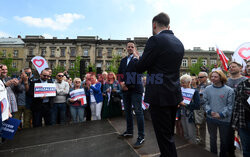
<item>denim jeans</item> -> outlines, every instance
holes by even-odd
[[[229,138],[230,124],[225,122],[223,122],[216,120],[207,119],[207,124],[208,130],[210,137],[210,151],[215,154],[217,154],[217,129],[219,129],[220,141],[220,157],[224,157],[226,156],[228,151],[229,151]]]
[[[250,122],[247,122],[247,128],[241,128],[239,129],[239,133],[241,141],[243,152],[243,156],[245,157],[249,157],[250,155]]]
[[[136,115],[138,130],[138,137],[140,137],[144,138],[144,117],[142,107],[142,94],[134,91],[125,91],[127,92],[123,92],[123,99],[125,110],[126,116],[127,128],[127,132],[132,133],[133,133],[133,119],[132,110],[132,106],[133,104],[135,115]]]
[[[59,111],[60,119],[60,124],[65,124],[66,114],[66,103],[57,103],[53,104],[53,105],[51,109],[51,121],[52,125],[56,124],[57,122],[58,113]]]
[[[84,121],[84,111],[86,109],[82,106],[70,106],[71,118],[72,116],[73,123],[82,122]],[[78,120],[79,118],[79,122]]]

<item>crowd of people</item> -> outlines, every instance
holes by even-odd
[[[126,130],[118,136],[121,138],[128,138],[133,137],[133,112],[137,120],[138,136],[137,140],[133,146],[138,149],[143,145],[145,140],[144,125],[144,113],[142,107],[143,96],[145,92],[145,102],[149,103],[149,108],[158,144],[161,152],[161,156],[177,156],[174,138],[174,127],[178,136],[182,136],[192,143],[199,144],[205,146],[206,134],[206,126],[208,131],[210,139],[210,149],[212,153],[217,154],[217,130],[219,130],[220,148],[220,157],[234,156],[234,138],[236,130],[241,138],[244,157],[250,156],[250,77],[250,62],[248,59],[245,73],[242,72],[242,66],[236,62],[230,62],[228,76],[224,72],[219,69],[214,69],[209,75],[207,70],[202,68],[197,77],[186,74],[179,78],[179,70],[184,53],[184,48],[182,44],[173,34],[169,27],[170,20],[167,14],[161,13],[154,17],[152,22],[153,36],[148,40],[142,57],[139,57],[135,44],[132,40],[127,43],[127,48],[128,56],[122,59],[120,65],[118,75],[112,72],[104,72],[96,76],[95,73],[87,73],[84,78],[70,78],[66,71],[57,73],[55,78],[52,78],[52,69],[46,68],[40,73],[39,78],[34,78],[31,68],[24,68],[20,73],[19,78],[12,78],[8,76],[8,67],[5,65],[0,65],[0,91],[7,93],[9,105],[9,116],[22,120],[22,123],[19,129],[32,128],[58,124],[74,123],[95,120],[99,120],[122,115],[122,101],[124,105],[124,110],[126,117]],[[56,87],[56,96],[48,97],[45,95],[41,97],[35,97],[34,92],[35,83],[54,83]],[[82,100],[72,98],[69,93],[79,89],[83,89],[86,96],[87,103],[82,103]],[[184,101],[182,95],[181,89],[190,90],[194,90],[189,104]],[[146,77],[141,73],[148,71]]]

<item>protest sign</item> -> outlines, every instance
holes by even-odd
[[[10,118],[7,120],[2,122],[2,137],[8,139],[13,139],[14,136],[19,125],[20,125],[21,121],[17,119],[11,118]]]
[[[183,102],[186,104],[190,104],[191,101],[194,94],[195,90],[190,88],[183,88],[182,86],[181,91],[182,89]]]
[[[44,96],[49,97],[56,96],[56,85],[53,83],[35,83],[34,90],[34,97],[42,97]]]
[[[40,72],[46,68],[48,68],[48,65],[46,61],[43,57],[39,56],[35,56],[37,57],[33,57],[31,60],[31,61],[37,70],[40,75],[42,73]]]
[[[87,104],[85,92],[83,88],[79,89],[77,89],[70,92],[70,95],[71,99],[76,100],[80,100],[81,102],[82,107],[84,104]]]
[[[7,118],[8,120],[9,114],[9,102],[7,96],[7,91],[5,87],[5,86],[1,80],[0,81],[0,103],[1,111],[2,121],[6,120]]]

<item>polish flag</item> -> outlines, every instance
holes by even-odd
[[[228,65],[227,64],[229,60],[225,55],[218,47],[219,46],[216,46],[216,50],[218,55],[219,55],[221,61],[225,71],[228,71],[228,67],[227,69]]]
[[[234,142],[234,146],[239,149],[241,150],[241,146],[240,143],[239,138],[235,137]]]
[[[81,106],[84,106],[84,98],[81,98],[79,99],[81,103]]]

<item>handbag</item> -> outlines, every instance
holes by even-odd
[[[198,110],[194,110],[194,114],[195,124],[199,124],[199,125],[203,123],[204,123],[205,119],[205,111],[202,109]]]

